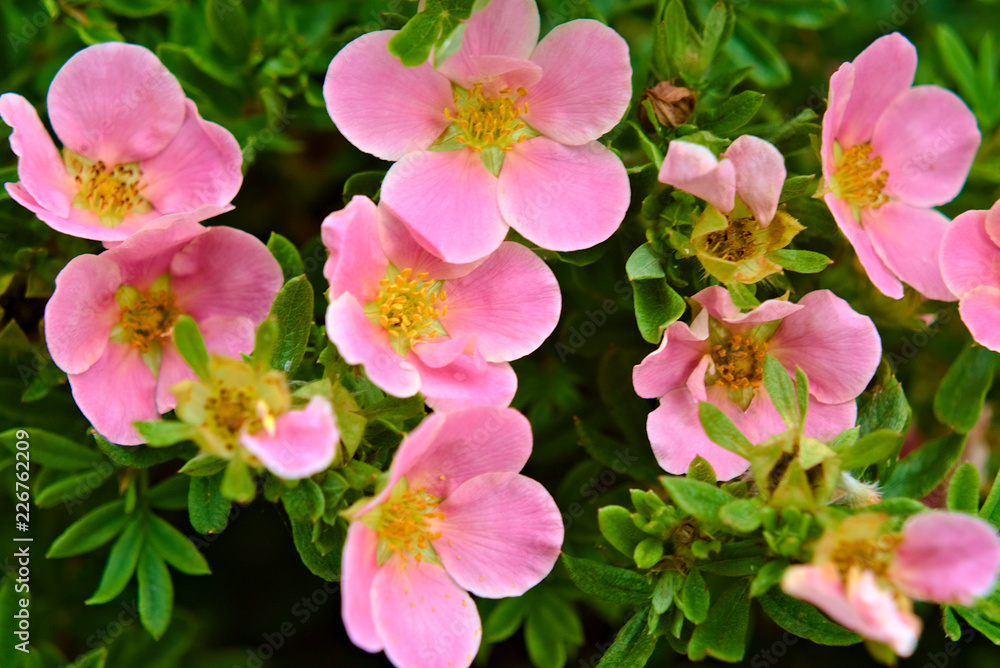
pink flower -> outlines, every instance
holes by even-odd
[[[553,330],[559,316],[561,300],[558,285],[550,269],[533,252],[518,243],[504,242],[490,256],[470,264],[448,264],[425,251],[390,210],[364,197],[355,197],[346,208],[327,217],[322,226],[322,238],[331,255],[323,271],[330,283],[327,333],[348,364],[363,364],[369,379],[391,395],[405,397],[421,391],[436,411],[472,405],[507,405],[513,398],[517,380],[508,362],[534,351]]]
[[[18,167],[19,182],[5,185],[11,196],[54,229],[77,237],[119,242],[160,216],[190,212],[209,205],[226,209],[242,183],[240,148],[233,136],[219,125],[202,120],[193,101],[186,99],[178,82],[151,51],[138,45],[109,42],[86,47],[68,60],[53,78],[46,101],[53,129],[63,145],[61,156],[33,107],[21,96],[11,93],[0,96],[0,117],[15,130],[10,136],[11,149],[20,157]]]
[[[384,651],[393,664],[401,668],[468,668],[477,652],[481,639],[481,621],[469,593],[488,598],[519,596],[539,582],[550,572],[558,556],[563,537],[563,524],[556,504],[542,485],[518,473],[530,455],[532,444],[530,424],[514,409],[480,407],[444,414],[432,414],[402,441],[389,472],[389,480],[379,494],[347,512],[350,523],[342,559],[342,616],[350,639],[368,652]]]
[[[556,27],[539,42],[539,14],[534,0],[494,0],[466,21],[461,47],[435,70],[430,63],[408,69],[385,49],[395,31],[379,31],[362,36],[344,47],[331,62],[323,90],[329,113],[342,134],[357,147],[380,158],[395,161],[385,178],[380,195],[426,249],[449,262],[470,262],[486,256],[500,245],[510,227],[541,247],[562,251],[587,248],[608,238],[622,221],[631,195],[622,160],[595,140],[613,128],[623,115],[631,98],[631,69],[626,42],[610,28],[594,20],[576,20]]]
[[[168,387],[194,375],[171,342],[173,324],[184,313],[197,321],[209,351],[235,357],[253,350],[255,329],[264,319],[283,280],[280,268],[263,243],[245,232],[226,227],[205,228],[191,221],[191,216],[178,215],[160,220],[158,226],[133,235],[115,248],[96,255],[82,255],[72,259],[56,278],[56,288],[46,307],[44,323],[47,345],[55,363],[68,374],[75,401],[96,430],[115,443],[130,445],[144,442],[131,424],[136,420],[151,421],[177,404]]]
[[[877,39],[853,61],[845,64],[831,77],[828,109],[822,123],[822,162],[828,191],[822,196],[875,286],[888,297],[902,298],[904,280],[928,298],[954,301],[954,297],[942,279],[938,259],[941,241],[949,220],[933,208],[951,201],[961,190],[981,140],[975,117],[958,96],[933,85],[912,86],[917,60],[915,47],[902,35],[895,33]]]
[[[340,438],[331,403],[322,396],[314,396],[303,409],[289,411],[277,417],[271,425],[252,433],[243,433],[240,438],[241,445],[261,462],[266,468],[279,477],[286,479],[298,479],[305,478],[324,470],[332,463],[335,455],[335,447]]]
[[[716,286],[704,289],[692,298],[700,307],[690,326],[676,321],[665,330],[661,346],[633,369],[634,390],[643,398],[659,398],[660,406],[650,414],[646,429],[659,464],[669,473],[684,474],[693,458],[700,455],[712,464],[720,481],[730,479],[748,469],[748,461],[713,443],[704,432],[699,419],[698,401],[709,401],[725,412],[752,442],[759,443],[787,429],[762,384],[764,358],[770,353],[791,373],[800,366],[808,377],[810,396],[804,435],[825,440],[854,425],[856,416],[855,398],[863,391],[879,363],[881,344],[872,320],[853,311],[847,302],[826,290],[810,292],[796,304],[771,299],[745,314],[739,312],[726,289]]]
[[[942,241],[940,262],[945,283],[959,299],[959,312],[962,319],[978,343],[994,351],[1000,351],[1000,201],[988,211],[968,211],[955,218]]]

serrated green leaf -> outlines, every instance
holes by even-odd
[[[0,434],[0,442],[12,453],[19,452],[17,442],[27,442],[31,462],[53,469],[71,471],[91,467],[104,459],[99,452],[82,446],[62,436],[40,429],[32,427],[10,429]]]
[[[740,579],[727,586],[711,606],[705,620],[695,628],[688,647],[688,656],[694,660],[699,660],[708,655],[729,662],[737,662],[742,660],[746,649],[746,640],[750,614],[749,581],[745,579]]]
[[[711,596],[708,586],[700,572],[692,569],[688,574],[681,590],[680,601],[685,617],[697,625],[704,622],[708,615],[711,601]]]
[[[299,252],[292,242],[278,233],[272,232],[267,243],[267,247],[278,263],[282,270],[283,280],[286,284],[290,280],[305,273],[303,261]]]
[[[562,560],[571,578],[578,588],[588,594],[607,601],[626,604],[640,604],[645,602],[652,596],[652,587],[646,578],[633,571],[598,563],[590,560],[572,557],[562,553]]]
[[[772,587],[757,598],[767,615],[784,629],[796,635],[821,645],[844,646],[858,643],[863,640],[861,636],[844,628],[832,621],[812,605],[783,593],[780,589]]]
[[[979,472],[975,464],[967,462],[958,467],[952,475],[947,494],[947,506],[950,510],[976,514],[979,509],[979,497],[980,479]]]
[[[291,375],[298,367],[301,362],[308,345],[313,323],[314,293],[309,280],[304,276],[299,276],[288,281],[275,298],[270,314],[277,319],[278,334],[271,362],[272,367]]]
[[[657,643],[658,637],[648,633],[647,628],[650,609],[648,605],[632,616],[619,631],[613,644],[608,649],[602,657],[596,668],[642,668],[651,656]]]
[[[88,605],[105,603],[112,600],[122,592],[132,577],[138,562],[145,538],[146,525],[145,516],[140,515],[131,520],[116,540],[111,549],[103,571],[99,585],[95,593],[84,603]]]
[[[189,575],[199,575],[210,574],[210,568],[204,557],[189,539],[172,525],[159,517],[151,515],[147,535],[148,543],[162,559],[178,570]]]
[[[156,639],[162,637],[170,623],[173,609],[173,584],[166,564],[147,543],[143,548],[137,565],[138,597],[138,604],[140,619],[144,628]]]
[[[108,542],[121,531],[128,520],[128,516],[124,514],[124,500],[118,500],[103,504],[92,510],[72,524],[55,539],[46,554],[47,558],[63,558],[85,553],[94,550]]]
[[[822,271],[832,263],[831,259],[821,253],[803,250],[779,249],[766,253],[766,258],[784,268],[797,273],[817,273]]]
[[[975,426],[979,418],[986,395],[994,381],[997,355],[985,347],[975,345],[964,349],[956,359],[942,381],[934,398],[934,413],[941,422],[953,426],[959,433],[967,433]]]
[[[837,451],[843,471],[861,468],[883,461],[898,454],[902,441],[902,435],[886,430],[879,430],[870,433],[860,439],[853,444]]]
[[[189,518],[193,528],[200,533],[205,534],[219,533],[226,528],[231,507],[231,501],[222,494],[221,487],[223,475],[221,471],[209,476],[191,478],[188,498]]]
[[[680,508],[700,521],[712,524],[717,524],[721,523],[720,514],[721,508],[734,500],[733,496],[714,485],[691,479],[679,477],[662,476],[660,479],[670,496]]]
[[[208,362],[209,357],[204,341],[196,323],[190,316],[183,315],[174,323],[173,340],[178,351],[191,368],[203,382],[208,382],[210,377]]]
[[[902,496],[917,499],[924,497],[934,489],[956,465],[964,447],[965,436],[960,434],[949,435],[927,442],[899,461],[883,491],[883,497]]]
[[[701,423],[709,439],[718,445],[734,453],[744,457],[753,450],[754,446],[747,438],[735,425],[730,418],[717,407],[709,402],[699,402],[699,415]]]

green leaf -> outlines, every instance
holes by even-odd
[[[703,572],[711,573],[729,577],[740,577],[754,575],[763,567],[767,553],[766,547],[758,541],[749,540],[734,542],[730,542],[723,544],[718,554],[701,563],[700,567]]]
[[[962,606],[952,606],[952,609],[962,616],[973,628],[981,633],[994,644],[1000,644],[1000,623],[984,615],[975,609]]]
[[[637,248],[626,262],[626,272],[633,288],[635,314],[640,333],[647,342],[658,343],[662,337],[663,329],[682,315],[686,307],[683,298],[666,283],[664,270],[648,242]]]
[[[881,462],[898,454],[902,441],[902,435],[888,430],[879,430],[870,433],[860,439],[853,444],[837,451],[841,461],[841,469],[848,470],[863,468],[873,464]]]
[[[703,73],[710,67],[719,49],[731,37],[735,24],[735,15],[731,5],[727,5],[722,2],[717,2],[706,17],[699,55],[699,68]]]
[[[757,598],[764,611],[782,628],[796,635],[822,645],[842,646],[862,642],[862,637],[832,621],[812,605],[783,593],[780,589],[772,587]]]
[[[102,6],[109,11],[115,14],[133,18],[149,16],[163,12],[165,10],[173,4],[174,0],[103,0]]]
[[[902,496],[917,499],[924,497],[934,489],[956,465],[964,447],[965,436],[960,434],[949,435],[927,442],[899,461],[883,491],[883,497]]]
[[[947,507],[951,510],[975,514],[979,508],[979,498],[980,478],[978,469],[972,462],[966,462],[958,467],[952,476],[947,493]]]
[[[808,411],[809,393],[809,386],[808,379],[805,373],[798,365],[795,370],[795,386],[798,411],[801,420],[804,425]]]
[[[744,457],[753,450],[754,446],[747,438],[735,425],[729,417],[716,406],[708,402],[699,402],[699,414],[701,423],[708,437],[716,444],[734,453]]]
[[[224,473],[220,472],[213,475],[201,477],[191,477],[188,499],[189,519],[193,528],[200,533],[205,534],[219,533],[226,528],[231,507],[231,501],[222,494],[221,486]]]
[[[789,561],[782,559],[775,559],[765,563],[758,572],[751,583],[750,592],[750,597],[759,597],[776,585],[779,584],[785,571],[789,565]]]
[[[458,47],[451,39],[453,35],[462,25],[461,21],[469,18],[474,0],[427,0],[423,10],[415,16],[395,35],[389,40],[388,47],[389,52],[399,57],[402,63],[409,67],[419,66],[426,61],[436,44],[450,50]]]
[[[137,421],[132,424],[142,437],[146,440],[148,445],[153,447],[173,445],[180,442],[191,439],[197,431],[196,426],[183,422],[158,420],[156,421]]]
[[[987,394],[994,381],[996,356],[993,352],[983,347],[975,345],[963,350],[945,375],[934,398],[934,413],[940,421],[954,427],[959,433],[966,433],[976,425]]]
[[[291,375],[298,367],[301,362],[308,345],[313,323],[314,293],[309,281],[304,275],[289,280],[275,298],[271,311],[278,324],[278,337],[271,361],[272,367]]]
[[[224,472],[220,488],[222,495],[231,500],[240,503],[248,503],[256,497],[256,484],[247,463],[241,457],[236,457],[229,462]]]
[[[942,606],[943,620],[942,624],[949,639],[953,641],[960,639],[962,633],[962,629],[951,606]]]
[[[742,533],[749,533],[754,531],[761,525],[763,518],[760,508],[759,503],[751,499],[736,499],[727,503],[720,508],[720,518],[722,523]]]
[[[712,115],[699,122],[699,126],[704,130],[718,136],[725,136],[731,134],[748,123],[756,114],[762,104],[764,95],[754,91],[744,91],[724,100]]]
[[[858,424],[861,428],[861,437],[879,429],[884,429],[903,434],[909,422],[911,411],[901,384],[891,377],[885,386],[872,395],[865,393],[859,398],[858,417]]]
[[[210,378],[208,363],[208,354],[204,341],[196,323],[190,316],[183,315],[174,323],[173,340],[177,350],[196,374],[203,382],[207,382]]]
[[[319,486],[310,479],[303,479],[293,488],[284,490],[281,497],[284,506],[290,518],[302,522],[314,523],[323,513],[325,502],[323,492]]]
[[[654,56],[662,77],[669,78],[681,74],[685,67],[685,56],[688,46],[688,34],[691,28],[683,3],[679,0],[671,0],[666,6],[661,21],[656,27]]]
[[[79,504],[93,492],[112,479],[115,468],[110,462],[102,462],[95,469],[71,475],[36,489],[34,502],[37,507],[49,508],[63,502],[68,507]]]
[[[774,88],[788,84],[792,78],[788,64],[782,56],[775,45],[749,21],[737,21],[734,37],[726,44],[726,50],[737,67],[750,66],[754,67],[749,73],[750,78],[766,88]]]
[[[648,605],[632,616],[619,631],[613,644],[608,649],[601,659],[596,668],[642,668],[651,656],[657,643],[658,637],[647,633],[648,618],[650,609]]]
[[[659,170],[662,164],[663,156],[657,144],[649,138],[649,137],[635,121],[627,121],[628,125],[633,129],[639,141],[640,146],[648,159]]]
[[[686,476],[690,479],[697,480],[714,485],[718,479],[716,474],[710,462],[699,455],[694,458],[689,465]]]
[[[680,600],[684,614],[688,619],[696,624],[704,622],[708,615],[710,604],[710,592],[708,586],[700,572],[692,569],[688,574],[681,591]]]
[[[108,655],[108,648],[105,646],[101,646],[81,656],[75,661],[65,668],[105,668]]]
[[[162,559],[178,570],[189,575],[202,575],[211,573],[208,563],[192,542],[183,534],[173,526],[162,518],[152,515],[147,533],[148,543]]]
[[[612,505],[598,509],[598,525],[601,532],[611,545],[625,556],[633,555],[637,546],[649,536],[637,528],[632,520],[632,514],[624,507]]]
[[[567,653],[566,642],[553,632],[559,628],[554,628],[548,617],[540,613],[539,608],[531,608],[528,613],[524,629],[525,645],[532,664],[538,668],[561,668],[566,665]]]
[[[90,467],[104,460],[99,452],[79,445],[64,437],[36,428],[31,427],[25,429],[15,428],[0,433],[0,442],[12,453],[19,452],[17,442],[27,442],[30,461],[52,469],[72,471]]]
[[[267,248],[276,259],[283,272],[283,280],[286,282],[305,273],[304,265],[300,253],[291,241],[278,233],[272,232],[267,243]]]
[[[251,355],[252,360],[257,364],[261,366],[270,365],[275,349],[278,344],[279,327],[276,321],[273,317],[269,317],[262,322],[256,331],[254,349]]]
[[[89,605],[109,602],[121,593],[131,579],[137,565],[145,537],[146,524],[144,515],[137,515],[130,521],[112,546],[97,590],[85,603]]]
[[[345,205],[350,203],[350,200],[356,195],[366,196],[371,199],[375,199],[380,189],[382,181],[386,173],[383,169],[378,171],[366,171],[356,173],[349,177],[345,183],[342,195]]]
[[[788,177],[785,181],[778,199],[780,203],[805,196],[815,190],[816,180],[813,175],[801,175]]]
[[[208,0],[205,5],[206,19],[209,34],[214,42],[226,53],[239,61],[244,61],[250,51],[253,39],[250,22],[242,2],[234,2],[230,0]]]
[[[995,528],[1000,529],[1000,472],[995,478],[987,497],[979,511],[979,516],[983,519],[991,523]]]
[[[208,453],[201,453],[187,461],[177,472],[183,474],[193,477],[202,477],[214,475],[222,471],[227,467],[229,460],[223,459]]]
[[[639,569],[648,569],[653,567],[663,557],[664,549],[663,540],[653,537],[647,537],[636,546],[633,557]]]
[[[794,272],[811,274],[821,272],[832,263],[831,259],[820,253],[804,250],[780,249],[766,253],[766,258],[784,268]]]
[[[527,612],[528,599],[523,596],[512,598],[500,599],[485,618],[483,625],[483,642],[489,644],[500,642],[514,634],[521,625]]]
[[[159,639],[165,632],[170,622],[173,608],[173,584],[166,564],[148,544],[142,549],[137,568],[139,616],[143,626],[155,639]]]
[[[946,24],[942,23],[937,25],[937,31],[935,38],[944,63],[949,73],[956,83],[963,96],[972,108],[977,110],[981,105],[981,93],[977,75],[976,67],[971,54],[965,44],[955,31]]]
[[[314,525],[310,523],[292,520],[293,541],[305,566],[314,574],[326,580],[336,582],[340,580],[341,570],[341,551],[334,550],[324,555],[317,548],[313,542]],[[335,528],[339,531],[346,531],[339,522]]]
[[[764,364],[763,379],[765,387],[783,421],[788,428],[798,430],[801,425],[796,392],[788,372],[781,363],[771,355],[767,355]]]
[[[740,282],[732,281],[726,286],[735,305],[741,309],[750,309],[755,308],[760,305],[760,301],[755,297],[755,287],[752,285],[749,286]]]
[[[94,433],[94,439],[98,447],[107,457],[120,466],[139,469],[148,468],[167,461],[180,458],[189,458],[199,451],[193,443],[184,443],[173,446],[157,448],[142,446],[121,446],[111,443],[99,434]]]
[[[682,583],[680,573],[673,571],[666,571],[660,575],[654,587],[652,598],[652,609],[658,614],[663,614],[669,609],[673,601],[674,597]]]
[[[129,518],[124,513],[124,500],[118,500],[103,504],[92,510],[72,524],[55,539],[46,554],[47,558],[61,558],[73,556],[91,551],[105,544],[121,531]]]
[[[166,479],[149,490],[144,496],[145,500],[154,507],[166,510],[186,510],[188,506],[189,488],[190,477],[177,475]]]
[[[660,480],[672,498],[679,507],[700,521],[718,525],[721,521],[720,512],[722,507],[734,500],[733,496],[714,485],[691,479],[680,477],[661,476]]]
[[[578,588],[588,594],[610,602],[635,605],[645,603],[652,596],[652,587],[647,579],[636,572],[562,554],[562,560],[571,578]]]
[[[18,630],[18,621],[15,616],[22,609],[19,602],[22,598],[30,600],[31,596],[30,591],[16,592],[15,585],[16,577],[11,577],[5,574],[5,576],[0,584],[0,631],[7,640],[0,644],[0,665],[7,666],[17,666],[19,653],[15,646],[16,645],[14,633]]]
[[[705,620],[695,628],[688,647],[688,656],[696,661],[709,655],[727,662],[738,662],[742,660],[746,649],[746,640],[750,615],[749,580],[741,578],[729,585],[712,605]]]

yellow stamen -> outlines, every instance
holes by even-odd
[[[517,134],[527,126],[520,120],[520,116],[527,112],[527,102],[520,103],[519,99],[527,95],[528,90],[520,86],[513,95],[509,88],[502,89],[496,97],[488,97],[483,93],[482,84],[475,84],[472,89],[466,90],[464,96],[456,92],[453,99],[457,110],[453,113],[448,107],[444,111],[445,119],[459,127],[463,133],[456,140],[479,152],[488,147],[496,147],[505,151],[510,150],[513,144],[524,140],[525,134]]]
[[[869,142],[851,147],[845,151],[837,164],[837,170],[832,178],[832,189],[837,196],[851,204],[863,207],[878,208],[889,200],[884,190],[889,173],[881,168],[882,156],[870,157],[872,146]]]

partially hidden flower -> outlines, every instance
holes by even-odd
[[[133,445],[145,442],[131,423],[154,420],[177,405],[169,387],[194,375],[171,341],[173,325],[181,315],[189,315],[199,326],[209,351],[233,357],[252,351],[256,328],[266,317],[282,282],[282,269],[261,241],[242,231],[222,226],[206,228],[181,215],[159,221],[164,227],[150,228],[132,235],[118,246],[98,255],[84,254],[72,259],[56,278],[56,288],[45,309],[44,327],[47,346],[56,364],[67,373],[76,403],[97,431],[116,444]]]
[[[420,244],[439,257],[456,264],[480,259],[499,247],[510,227],[541,247],[559,251],[584,249],[607,239],[622,221],[631,197],[627,176],[622,160],[596,140],[615,126],[625,112],[631,98],[631,69],[627,43],[608,26],[585,18],[557,26],[539,42],[539,15],[535,0],[495,0],[466,20],[460,48],[435,70],[429,62],[415,68],[405,67],[385,47],[396,31],[378,31],[361,36],[342,49],[330,64],[324,87],[328,111],[341,133],[359,149],[394,163],[382,183],[381,198],[406,224]]]
[[[799,366],[809,379],[809,404],[803,435],[825,441],[855,425],[856,399],[873,376],[881,356],[881,342],[872,320],[855,312],[847,302],[827,290],[811,291],[796,304],[780,300],[769,300],[745,314],[740,311],[725,288],[714,285],[691,297],[695,313],[691,326],[677,321],[666,328],[660,347],[633,369],[633,384],[640,397],[660,399],[660,406],[649,415],[647,429],[654,453],[661,466],[670,473],[683,474],[697,455],[709,460],[720,480],[728,480],[746,471],[749,461],[711,442],[699,420],[699,401],[707,401],[719,407],[753,443],[760,443],[787,430],[762,383],[765,355],[774,356],[791,374]]]
[[[534,351],[555,328],[562,303],[556,278],[546,264],[524,245],[505,241],[490,256],[470,264],[449,264],[432,255],[413,239],[404,224],[387,208],[358,195],[344,209],[329,215],[322,225],[322,239],[331,253],[323,271],[330,284],[327,333],[347,363],[363,365],[370,380],[390,394],[404,398],[422,392],[435,411],[475,405],[508,405],[516,391],[516,378],[508,362]]]
[[[521,595],[548,575],[558,557],[564,533],[560,512],[543,485],[518,473],[532,452],[531,427],[525,418],[511,408],[478,407],[444,414],[432,414],[403,440],[390,468],[388,482],[379,493],[344,512],[350,521],[342,559],[342,615],[349,638],[368,652],[383,651],[398,668],[468,668],[477,652],[483,635],[480,618],[469,593],[489,599]]]
[[[955,218],[942,240],[940,260],[942,274],[947,287],[959,298],[959,313],[976,342],[994,351],[1000,351],[1000,202],[996,202],[989,211],[975,210],[964,212]]]
[[[917,64],[916,47],[897,32],[876,40],[853,61],[842,65],[831,78],[828,109],[823,119],[821,154],[826,189],[823,198],[875,287],[888,297],[902,298],[904,281],[928,298],[952,301],[955,297],[943,280],[938,260],[942,238],[950,221],[933,207],[948,203],[960,192],[982,139],[974,115],[957,95],[935,85],[912,86]]]
[[[704,200],[709,204],[695,223],[691,237],[693,251],[708,273],[724,283],[732,281],[754,283],[772,274],[782,272],[782,267],[767,257],[767,253],[784,248],[804,226],[786,212],[778,210],[779,198],[786,175],[783,157],[773,145],[756,137],[745,135],[732,142],[720,161],[707,147],[677,140],[671,142],[659,173],[659,180]]]
[[[185,379],[168,388],[177,400],[175,411],[179,420],[195,427],[193,439],[204,451],[222,459],[242,458],[253,467],[262,466],[283,479],[305,478],[324,470],[333,462],[340,437],[331,402],[319,393],[307,400],[292,397],[284,373],[239,359],[213,355],[209,358],[209,376],[206,380]]]
[[[110,42],[87,47],[70,58],[54,76],[46,100],[52,128],[62,144],[61,155],[29,101],[11,92],[0,96],[0,118],[14,129],[10,137],[12,151],[19,156],[18,182],[5,184],[10,196],[55,230],[78,237],[119,242],[161,216],[191,212],[205,206],[223,207],[218,212],[227,211],[242,182],[242,154],[237,141],[226,129],[201,118],[193,101],[186,99],[179,83],[150,50],[133,44]]]
[[[899,656],[910,656],[915,649],[922,627],[920,618],[913,613],[912,600],[919,600],[947,604],[970,605],[975,597],[987,594],[994,586],[1000,566],[1000,539],[991,525],[975,516],[957,512],[933,511],[913,515],[898,532],[889,531],[886,514],[866,513],[847,518],[836,529],[825,533],[817,545],[812,564],[788,567],[782,579],[782,588],[787,593],[814,604],[841,625],[866,637],[890,646]]]

